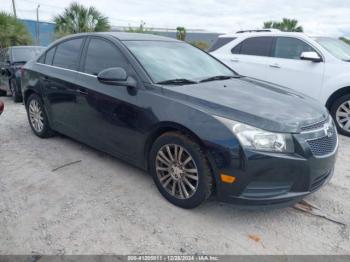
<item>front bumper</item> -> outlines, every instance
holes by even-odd
[[[305,141],[303,137],[295,136],[296,153],[292,154],[266,153],[248,150],[244,150],[239,147],[227,149],[211,147],[209,157],[215,173],[217,194],[219,200],[245,206],[288,206],[298,201],[309,194],[316,191],[328,182],[333,175],[336,158],[337,143],[333,152],[321,157],[315,157],[310,147]],[[235,182],[231,184],[220,181],[220,174],[227,174],[236,178]]]

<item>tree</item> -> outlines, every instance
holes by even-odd
[[[66,35],[84,32],[98,32],[109,31],[111,27],[108,18],[101,13],[96,9],[92,7],[87,8],[75,2],[70,5],[61,15],[54,17],[54,21],[56,24],[56,36],[61,37]]]
[[[4,48],[10,46],[23,45],[27,45],[32,44],[32,37],[30,33],[28,31],[25,25],[18,20],[13,16],[4,12],[0,12],[0,48]]]
[[[342,37],[338,38],[347,44],[349,44],[350,46],[350,40],[349,39],[344,37]]]
[[[283,19],[281,22],[275,21],[270,21],[264,22],[264,24],[263,28],[266,29],[278,29],[285,32],[303,32],[303,27],[298,25],[298,21],[296,19],[292,19],[284,18]]]
[[[178,40],[185,41],[186,37],[186,31],[185,27],[177,27],[176,29],[177,31],[176,36]]]

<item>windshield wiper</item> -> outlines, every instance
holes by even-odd
[[[157,84],[171,85],[175,84],[173,85],[180,85],[191,84],[195,84],[199,83],[193,80],[178,78],[180,79],[173,79],[157,82]]]
[[[199,82],[206,82],[220,80],[225,80],[233,78],[239,78],[242,76],[236,75],[237,76],[231,75],[232,76],[228,75],[217,75],[219,76],[215,76],[204,79]]]

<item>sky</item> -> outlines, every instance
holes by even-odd
[[[77,0],[86,6],[94,6],[101,12],[110,19],[111,24],[117,26],[138,26],[141,20],[145,22],[147,27],[156,28],[175,28],[182,25],[188,29],[204,29],[210,31],[222,33],[232,33],[238,30],[261,28],[264,21],[273,20],[280,20],[284,17],[297,19],[304,28],[305,32],[312,35],[319,35],[342,36],[350,37],[350,0],[245,0],[84,0]],[[61,13],[73,0],[15,0],[18,18],[36,19],[36,7],[40,3],[39,14],[40,20],[47,21],[52,21],[54,16]],[[12,12],[12,0],[0,0],[0,11]]]

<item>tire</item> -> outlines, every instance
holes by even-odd
[[[7,92],[4,90],[0,90],[0,96],[7,96]]]
[[[348,94],[338,98],[332,105],[330,111],[333,118],[337,127],[338,132],[346,136],[350,136],[350,94]]]
[[[198,144],[189,137],[183,134],[176,132],[167,132],[160,136],[153,144],[149,157],[149,167],[155,183],[159,191],[168,201],[177,206],[188,209],[194,208],[198,206],[210,197],[213,187],[213,179],[207,158]],[[186,162],[190,156],[191,160]]]
[[[22,98],[20,93],[19,95],[17,84],[15,79],[11,79],[10,82],[10,88],[13,100],[15,103],[20,102],[22,102]]]
[[[27,115],[30,126],[35,135],[36,135],[41,138],[46,138],[54,136],[54,132],[50,127],[47,115],[45,111],[43,103],[41,97],[36,94],[31,94],[28,99],[26,105]]]

